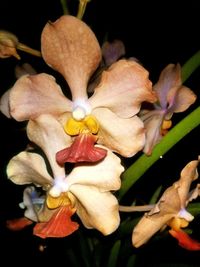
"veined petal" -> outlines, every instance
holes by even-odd
[[[97,186],[99,190],[103,192],[104,191],[117,190],[120,188],[121,184],[120,176],[121,174],[124,170],[123,166],[120,164],[120,158],[118,157],[113,153],[109,150],[103,146],[103,148],[107,150],[107,156],[101,161],[97,163],[92,163],[76,164],[71,173],[67,176],[66,181],[69,185],[69,187],[73,185],[80,184],[80,185]],[[101,148],[102,148],[101,146],[97,146]]]
[[[70,147],[62,149],[56,153],[56,159],[58,163],[58,164],[62,165],[67,162],[75,163],[80,162],[96,162],[101,160],[106,156],[107,152],[108,151],[102,148],[96,147],[94,145],[97,139],[97,137],[92,134],[88,133],[85,134],[81,134],[76,137],[75,138],[73,143]]]
[[[142,102],[146,101],[151,102],[155,102],[156,98],[154,94],[151,89],[152,84],[148,77],[148,72],[141,65],[134,61],[120,60],[110,66],[108,70],[103,72],[100,84],[96,89],[92,97],[90,97],[89,101],[93,109],[100,107],[104,107],[108,108],[119,116],[123,118],[129,118],[138,113]]]
[[[120,221],[117,199],[109,192],[102,192],[97,188],[99,187],[75,184],[73,184],[70,189],[71,193],[73,193],[77,200],[75,206],[77,210],[77,213],[86,228],[94,228],[106,235],[110,234],[116,230],[119,225]]]
[[[176,113],[185,111],[185,110],[189,108],[189,106],[193,104],[197,98],[193,91],[187,87],[183,86],[181,86],[177,91],[176,88],[172,88],[169,92],[167,97],[167,101],[169,104],[168,112],[171,113],[176,112]]]
[[[75,210],[67,206],[63,206],[58,209],[51,218],[48,222],[37,223],[34,228],[33,234],[38,236],[42,238],[53,237],[57,237],[57,238],[61,237],[65,237],[71,234],[75,231],[77,230],[79,225],[75,222],[71,221],[71,216],[74,214]]]
[[[59,165],[56,161],[56,153],[60,150],[70,146],[72,142],[71,137],[66,134],[62,126],[58,121],[56,118],[51,115],[41,115],[35,120],[30,120],[27,126],[27,134],[30,140],[36,144],[43,150],[47,157],[50,163],[52,171],[53,171],[54,177],[65,177],[65,171],[63,167]]]
[[[161,73],[158,81],[153,87],[153,88],[155,91],[157,93],[160,104],[163,109],[167,108],[167,97],[169,93],[172,88],[176,88],[176,89],[180,87],[182,83],[181,78],[181,69],[180,64],[174,65],[176,64],[169,64],[163,69]]]
[[[71,90],[73,99],[74,100],[78,98],[87,98],[86,89],[88,81],[92,74],[98,66],[101,60],[101,49],[96,38],[94,34],[88,26],[82,21],[72,16],[67,15],[60,17],[57,21],[48,23],[44,28],[42,34],[41,40],[42,46],[42,54],[45,61],[53,68],[62,74],[65,78]]]
[[[16,120],[21,121],[25,120],[34,119],[42,114],[52,114],[56,116],[68,111],[71,111],[72,105],[71,101],[66,98],[63,94],[59,85],[55,81],[54,77],[44,73],[40,74],[34,75],[25,75],[20,78],[11,89],[10,94],[9,102],[10,106],[10,113]]]
[[[48,174],[46,167],[45,161],[44,160],[41,156],[35,153],[26,152],[24,151],[13,157],[9,162],[7,166],[7,175],[10,180],[15,183],[20,185],[33,183],[37,186],[41,186],[47,189],[48,187],[52,185],[53,181],[52,177]]]
[[[97,142],[107,147],[113,151],[116,152],[125,157],[130,157],[134,155],[144,147],[145,141],[145,134],[144,125],[142,121],[136,116],[130,118],[124,119],[119,117],[108,109],[104,108],[98,108],[93,111],[93,114],[97,119],[100,125]]]

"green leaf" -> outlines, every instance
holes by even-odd
[[[200,50],[190,58],[182,67],[182,82],[184,83],[191,75],[200,65]]]
[[[130,256],[130,258],[128,260],[127,267],[134,267],[136,260],[136,255],[134,255]]]
[[[108,261],[107,267],[116,267],[117,265],[117,261],[120,250],[121,245],[121,241],[119,240],[117,240],[113,246],[111,250],[110,255]]]
[[[158,187],[152,196],[149,202],[149,204],[155,204],[156,203],[162,189],[162,185]]]

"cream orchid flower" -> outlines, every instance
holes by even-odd
[[[46,192],[46,200],[42,208],[38,211],[30,212],[33,207],[30,203],[30,198],[26,199],[25,207],[29,208],[28,217],[39,221],[34,228],[34,234],[43,238],[52,236],[57,237],[65,236],[70,234],[78,228],[78,224],[69,220],[75,211],[86,228],[94,228],[107,235],[115,231],[118,226],[120,221],[117,200],[111,192],[119,189],[121,184],[120,176],[124,169],[120,163],[120,159],[110,151],[105,148],[107,151],[107,155],[103,160],[98,163],[91,163],[77,164],[71,172],[67,176],[65,173],[65,168],[58,165],[53,157],[51,163],[53,165],[52,169],[53,177],[48,173],[44,159],[38,154],[25,151],[18,154],[11,159],[7,167],[7,172],[8,178],[17,184],[33,184],[37,187],[42,187]]]
[[[172,227],[171,228],[170,232],[173,236],[178,238],[180,232],[182,234],[181,228],[188,226],[189,222],[193,220],[194,217],[186,210],[186,208],[189,202],[198,196],[198,195],[195,189],[192,194],[189,192],[191,183],[198,178],[197,167],[199,163],[200,159],[192,161],[185,166],[180,175],[180,179],[165,191],[159,201],[153,209],[149,212],[145,214],[133,230],[132,237],[132,242],[135,247],[139,247],[145,243],[157,232],[164,227],[168,226]],[[184,246],[183,242],[181,246]],[[183,234],[186,235],[186,233]]]
[[[103,145],[125,157],[131,157],[143,148],[145,141],[145,135],[143,123],[136,114],[140,111],[141,102],[146,101],[154,102],[157,99],[151,89],[151,83],[148,77],[148,72],[139,64],[133,61],[121,60],[111,65],[109,69],[103,72],[101,82],[95,89],[93,95],[89,98],[87,94],[87,84],[92,74],[98,66],[101,60],[101,50],[97,40],[94,34],[86,24],[80,20],[72,16],[63,16],[53,23],[47,23],[43,30],[41,39],[42,55],[46,63],[63,75],[70,88],[72,100],[67,99],[62,92],[60,87],[52,76],[44,73],[35,75],[29,75],[21,77],[15,84],[12,89],[1,98],[1,111],[19,121],[27,120],[37,122],[42,114],[48,114],[57,120],[52,120],[48,135],[51,140],[51,132],[54,127],[53,123],[59,122],[60,126],[65,132],[65,146],[61,147],[56,155],[58,163],[61,165],[66,162],[89,161],[96,161],[100,160],[106,156],[107,150],[97,147],[93,147],[95,142]]]

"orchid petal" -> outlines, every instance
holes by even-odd
[[[49,221],[40,223],[39,224],[38,222],[34,228],[33,234],[38,236],[42,238],[53,237],[65,237],[71,234],[78,229],[78,224],[75,222],[71,221],[71,217],[75,211],[66,206],[63,206],[58,209],[54,214]]]
[[[25,189],[23,193],[23,204],[26,209],[24,215],[27,218],[33,221],[37,222],[38,220],[37,214],[34,208],[33,200],[32,198],[32,194],[36,194],[36,192],[33,186],[30,186],[26,188]]]
[[[10,89],[8,90],[1,96],[0,101],[0,110],[7,118],[11,118],[10,109],[9,101],[10,95]]]
[[[87,98],[86,89],[88,81],[92,74],[98,66],[101,60],[101,49],[96,38],[94,34],[88,26],[82,21],[72,16],[63,16],[53,23],[51,22],[46,25],[43,30],[41,39],[42,47],[42,54],[45,61],[53,68],[62,74],[66,80],[71,90],[73,99],[74,100],[78,98]]]
[[[169,64],[163,69],[161,73],[158,81],[153,87],[158,96],[159,101],[161,106],[163,109],[167,108],[167,98],[168,94],[172,88],[178,88],[180,87],[182,83],[181,78],[181,68],[179,64],[175,65],[176,64]]]
[[[102,48],[102,55],[104,59],[106,66],[110,66],[111,64],[115,62],[121,57],[125,55],[125,47],[122,41],[117,39],[112,42],[111,43],[107,41],[103,43]]]
[[[52,184],[53,180],[47,171],[45,162],[43,158],[39,155],[35,153],[26,152],[24,151],[13,157],[9,162],[7,166],[7,174],[9,179],[16,184],[22,185],[25,184],[29,184],[33,183],[37,186],[42,186],[45,188],[49,188]]]
[[[27,126],[27,134],[30,140],[39,146],[43,150],[47,157],[50,163],[52,171],[53,171],[54,177],[61,177],[65,176],[65,172],[64,168],[57,163],[56,160],[55,156],[57,152],[58,151],[62,149],[71,145],[71,137],[70,137],[65,133],[63,128],[62,126],[53,116],[49,115],[41,115],[35,120],[30,120]]]
[[[157,232],[174,216],[171,214],[156,214],[152,217],[153,216],[144,215],[134,229],[132,235],[132,244],[137,248],[144,244],[145,243]]]
[[[143,149],[143,152],[148,155],[151,155],[153,149],[155,145],[159,143],[159,142],[162,138],[161,131],[162,123],[164,118],[164,114],[162,111],[156,110],[154,111],[150,111],[145,114],[141,115],[140,118],[144,121],[144,125],[146,132],[146,140],[145,145]]]
[[[10,92],[10,113],[16,120],[21,121],[25,120],[34,119],[38,116],[42,114],[52,114],[56,116],[68,111],[71,111],[72,105],[71,101],[66,98],[63,94],[59,85],[55,81],[55,77],[43,73],[42,74],[23,76],[18,80],[12,88]]]
[[[75,184],[70,187],[70,191],[73,193],[77,200],[75,206],[77,210],[77,213],[86,228],[94,228],[106,235],[110,234],[116,230],[120,223],[120,219],[118,209],[118,203],[116,198],[109,192],[101,192],[97,187],[84,185]]]
[[[98,134],[98,138],[97,142],[104,145],[115,152],[116,152],[125,157],[130,157],[134,155],[144,147],[145,141],[145,132],[143,122],[136,116],[127,119],[123,119],[119,117],[108,109],[104,108],[98,108],[93,111],[93,114],[97,119],[100,125],[100,128]]]
[[[66,181],[69,185],[69,187],[73,185],[79,184],[82,185],[97,186],[100,191],[105,192],[103,191],[117,190],[120,188],[121,184],[120,176],[121,174],[124,170],[123,166],[120,164],[120,158],[118,157],[113,153],[109,150],[103,147],[103,148],[107,150],[107,156],[101,161],[95,164],[93,163],[76,164],[75,167],[68,176],[67,175]],[[100,148],[102,147],[100,146],[96,146]]]
[[[190,105],[194,103],[196,99],[196,96],[193,91],[188,88],[189,87],[181,86],[177,91],[176,88],[172,88],[169,92],[167,97],[167,101],[169,104],[168,112],[171,113],[176,112],[176,113],[185,111],[187,109],[191,106]]]
[[[197,165],[198,167],[199,160],[195,160],[188,163],[181,172],[179,181],[175,182],[178,187],[178,192],[180,199],[181,203],[181,207],[185,207],[187,202],[186,202],[188,198],[189,192],[190,187],[192,182],[198,178]]]
[[[174,184],[173,186],[169,187],[163,194],[159,201],[153,209],[149,212],[145,214],[133,230],[132,237],[132,242],[135,247],[138,247],[145,243],[157,232],[164,226],[173,218],[175,217],[181,208],[181,206],[177,188]]]
[[[107,151],[104,149],[97,147],[94,146],[95,143],[98,137],[91,134],[80,134],[79,136],[75,137],[74,141],[71,147],[65,148],[61,150],[56,153],[56,159],[58,163],[58,164],[62,165],[67,162],[75,163],[78,162],[96,162],[103,159],[106,155]]]
[[[20,218],[8,220],[6,222],[6,227],[10,230],[14,231],[18,231],[21,230],[30,225],[33,224],[33,223],[34,222],[29,219],[25,217],[22,217]]]
[[[89,101],[93,109],[100,107],[106,107],[108,108],[119,116],[123,118],[128,118],[134,116],[138,112],[143,101],[155,102],[156,98],[151,89],[151,83],[148,77],[148,72],[139,64],[137,62],[124,60],[119,60],[111,66],[108,70],[103,72],[100,84],[96,89],[92,97],[90,97]]]

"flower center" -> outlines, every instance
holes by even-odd
[[[67,206],[72,205],[72,203],[69,197],[69,192],[65,192],[61,193],[59,197],[54,197],[49,194],[48,195],[46,201],[48,208],[53,209],[57,208],[61,206]]]
[[[88,133],[97,134],[97,133],[99,129],[99,124],[96,119],[93,115],[88,115],[83,119],[79,121],[72,118],[69,119],[64,127],[65,132],[71,136],[78,135],[81,133]]]
[[[73,103],[72,116],[75,120],[80,121],[84,119],[85,117],[91,113],[91,108],[89,104],[87,99],[76,99]]]
[[[180,231],[181,228],[183,228],[187,227],[189,223],[186,219],[177,217],[176,217],[172,219],[168,222],[168,224],[172,229],[176,231]]]

